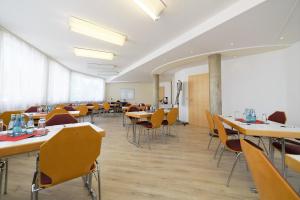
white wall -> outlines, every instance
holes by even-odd
[[[114,101],[119,100],[120,100],[120,92],[121,88],[133,88],[135,91],[135,99],[131,100],[128,100],[132,103],[137,103],[135,104],[144,103],[151,104],[153,100],[152,96],[153,92],[153,87],[152,83],[107,83],[106,86],[106,99],[109,100],[110,100],[112,97]]]
[[[164,96],[167,97],[168,97],[169,104],[171,104],[171,82],[160,82],[159,86],[162,87],[164,87],[164,94],[165,92]]]
[[[277,110],[281,110],[287,112],[288,123],[300,126],[300,42],[286,49],[250,56],[242,57],[230,60],[222,61],[222,99],[223,103],[222,108],[224,114],[232,114],[238,110],[242,112],[247,106],[256,109],[259,116],[262,113],[270,114]],[[188,121],[188,86],[187,84],[188,76],[195,74],[207,73],[208,69],[207,65],[185,69],[178,72],[174,75],[174,95],[176,95],[176,81],[180,80],[184,82],[183,93],[180,99],[180,120],[184,121]]]
[[[283,66],[287,68],[286,76],[287,82],[287,113],[288,123],[293,124],[300,126],[300,42],[297,43],[297,44],[288,49],[285,53],[286,53],[285,58],[285,66]]]

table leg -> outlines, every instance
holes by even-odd
[[[269,158],[272,163],[274,163],[274,146],[272,145],[273,141],[273,138],[271,137],[269,137]]]
[[[123,127],[125,127],[125,112],[123,112]]]
[[[92,110],[91,114],[90,118],[91,116],[91,123],[94,124],[94,112]]]
[[[5,178],[4,182],[5,180],[4,187],[4,194],[7,194],[7,190],[8,178],[8,159],[6,159],[5,162]]]
[[[286,177],[286,172],[285,157],[285,140],[283,137],[281,140],[281,146],[282,150],[281,152],[282,166],[282,174],[285,179]]]

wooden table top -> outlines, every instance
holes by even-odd
[[[125,115],[129,117],[140,118],[147,118],[151,117],[153,113],[142,111],[138,111],[136,112],[126,112]]]
[[[233,117],[229,117],[221,116],[220,114],[220,118],[224,121],[223,122],[237,130],[241,133],[245,135],[254,136],[276,137],[279,138],[300,138],[300,128],[298,127],[290,126],[270,121],[268,121],[268,124],[249,124],[237,121],[235,121]]]
[[[20,154],[26,153],[39,150],[41,144],[42,144],[47,141],[55,135],[61,130],[66,127],[71,127],[84,126],[88,125],[95,129],[98,133],[102,134],[103,138],[105,135],[105,131],[102,129],[88,122],[82,122],[84,123],[67,124],[63,125],[49,126],[46,127],[49,131],[47,135],[41,137],[37,137],[29,138],[17,141],[1,141],[0,144],[0,158],[3,157],[7,157],[15,155]],[[2,131],[0,134],[7,134],[7,131]]]
[[[300,155],[298,155],[286,154],[285,158],[286,164],[288,167],[300,173]]]
[[[32,114],[34,120],[35,119],[40,119],[42,117],[46,117],[47,113],[43,112],[44,113],[40,113],[34,112],[35,113],[22,113],[27,116],[28,116],[28,117]],[[68,111],[68,113],[74,117],[79,117],[80,115],[79,116],[80,111]]]

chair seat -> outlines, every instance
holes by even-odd
[[[285,146],[285,151],[287,154],[291,154],[300,155],[300,145],[291,143],[286,143]],[[272,143],[273,146],[280,151],[282,150],[282,146],[280,142],[275,141],[275,142]]]
[[[239,133],[237,131],[227,128],[225,128],[225,130],[228,136],[229,135],[236,135]],[[214,133],[218,135],[218,130],[216,129],[214,129]]]
[[[141,121],[139,125],[141,125],[146,128],[152,128],[152,123],[148,121]]]
[[[163,120],[162,123],[162,125],[168,125],[168,121],[167,120]]]
[[[151,122],[145,121],[137,121],[136,124],[138,125],[142,125],[149,124]]]
[[[240,140],[238,139],[230,139],[232,140],[227,140],[226,142],[226,146],[230,149],[237,152],[242,152],[241,143],[240,145]],[[249,140],[245,139],[246,141],[257,148],[261,150],[264,150],[256,144]]]

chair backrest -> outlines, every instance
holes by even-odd
[[[54,107],[57,109],[62,109],[67,105],[63,104],[58,104]]]
[[[4,124],[8,125],[10,121],[11,117],[11,114],[21,114],[21,111],[5,111],[7,112],[2,112],[4,113],[0,114],[0,119],[2,119]]]
[[[46,120],[50,119],[50,118],[56,114],[68,114],[68,112],[64,109],[54,109],[46,115]]]
[[[173,108],[168,112],[167,117],[168,125],[172,125],[176,123],[178,115],[178,108]]]
[[[110,104],[108,102],[104,102],[103,104],[103,108],[106,112],[107,111],[110,109]]]
[[[209,127],[210,131],[210,133],[214,133],[215,126],[214,123],[211,113],[207,110],[205,112]]]
[[[94,130],[91,126],[81,126],[77,127],[72,127],[63,129],[49,140],[40,146],[40,164],[39,162],[41,178],[39,183],[42,185],[54,185],[74,178],[83,176],[89,173],[95,167],[94,163],[100,153],[102,139],[102,135]]]
[[[29,113],[38,112],[38,107],[40,106],[33,106],[29,107],[26,111],[25,109],[25,113]]]
[[[68,111],[76,111],[75,107],[74,109],[73,106],[65,106],[64,109]]]
[[[76,110],[80,111],[79,115],[82,116],[83,116],[87,115],[88,111],[88,107],[85,105],[80,105],[75,107]]]
[[[164,110],[165,109],[161,108],[159,109],[152,114],[151,119],[152,128],[159,128],[161,125],[164,118]]]
[[[50,126],[59,125],[65,124],[78,123],[78,122],[74,117],[69,114],[54,114],[53,116],[46,121],[46,126]]]
[[[286,112],[280,111],[275,111],[275,112],[271,114],[268,118],[268,120],[279,123],[284,124],[285,124],[287,119],[285,113]]]
[[[228,136],[227,135],[223,124],[218,115],[214,115],[213,120],[214,124],[215,124],[218,131],[219,137],[221,142],[226,146],[226,141],[228,140]]]
[[[139,111],[139,108],[135,106],[131,106],[129,107],[127,112],[135,112]]]
[[[91,104],[95,107],[92,109],[96,110],[99,110],[100,107],[98,103],[95,102]]]
[[[262,151],[258,149],[249,143],[242,139],[241,140],[241,144],[242,148],[253,178],[256,187],[259,194],[260,200],[281,200],[285,199],[294,200],[300,200],[299,196],[277,170],[271,163]]]

